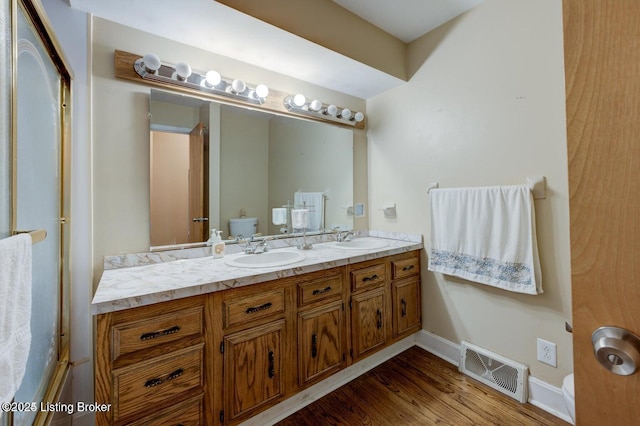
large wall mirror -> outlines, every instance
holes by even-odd
[[[254,110],[152,89],[150,96],[150,230],[151,249],[206,242],[211,228],[222,230],[225,240],[235,237],[230,225],[264,235],[297,235],[300,230],[278,220],[274,225],[273,209],[306,207],[309,211],[308,234],[337,228],[353,229],[353,131],[333,125],[280,116]]]

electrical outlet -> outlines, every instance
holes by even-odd
[[[539,338],[537,340],[537,360],[550,366],[557,367],[556,344]]]

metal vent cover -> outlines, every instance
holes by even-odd
[[[463,373],[517,400],[522,403],[527,402],[528,374],[528,367],[524,365],[508,359],[472,344],[467,342],[463,341],[461,346],[459,370]]]

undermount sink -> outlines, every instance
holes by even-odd
[[[225,263],[230,266],[249,268],[262,268],[282,266],[299,262],[305,259],[307,257],[304,253],[295,251],[275,250],[257,254],[244,255],[239,257],[229,258],[225,259]]]
[[[383,240],[374,239],[366,238],[357,238],[357,239],[341,242],[334,242],[333,247],[341,249],[350,250],[370,250],[383,248],[389,245],[389,243]]]

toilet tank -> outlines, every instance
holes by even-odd
[[[233,218],[229,220],[230,236],[236,237],[240,235],[247,237],[257,233],[257,218]]]

